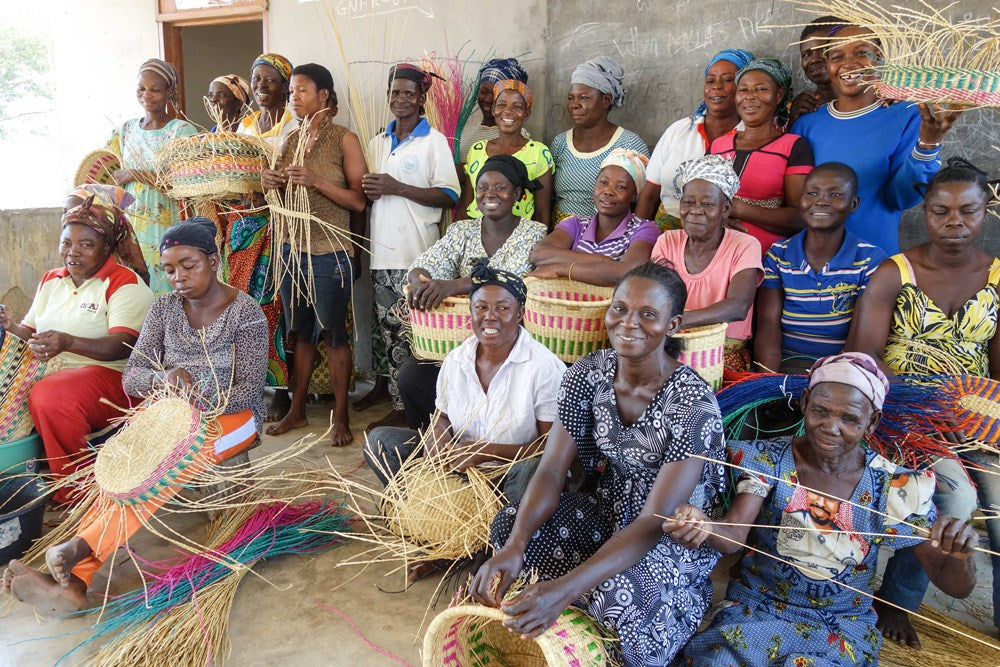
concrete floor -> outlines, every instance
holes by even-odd
[[[424,613],[441,576],[430,576],[402,593],[388,593],[403,589],[403,573],[389,574],[395,566],[337,567],[341,560],[366,550],[363,544],[352,542],[309,556],[283,556],[258,565],[254,570],[265,579],[247,575],[239,586],[230,620],[232,651],[227,662],[234,665],[373,665],[420,664],[419,635]],[[83,631],[92,621],[86,617],[69,619],[42,619],[24,604],[8,604],[0,608],[0,667],[50,665],[90,635]],[[972,627],[994,635],[989,619],[991,580],[989,562],[984,558],[979,560],[980,581],[971,599],[957,602],[932,589],[925,600]],[[312,448],[307,458],[316,466],[327,466],[327,460],[340,471],[355,471],[355,475],[374,484],[378,483],[363,462],[359,444],[338,450],[322,444]],[[256,454],[271,453],[312,431],[321,432],[328,422],[330,405],[312,405],[309,411],[312,426],[276,438],[267,436]],[[122,592],[136,588],[139,580],[130,560],[120,551],[110,591]],[[143,558],[153,560],[173,556],[165,544],[150,534],[140,534],[132,543]],[[378,406],[362,413],[352,413],[354,434],[361,438],[364,425],[383,416],[388,406]],[[206,518],[193,514],[174,524],[179,530],[203,531]],[[728,561],[723,561],[714,576],[717,599],[724,593]],[[85,650],[73,655],[65,664],[79,664],[89,654]],[[107,564],[91,589],[104,590]],[[381,654],[364,641],[397,657],[398,661]],[[318,605],[339,609],[347,619]],[[920,664],[919,653],[914,652],[912,665]],[[984,665],[999,662],[984,655]],[[361,383],[358,395],[368,388]],[[971,608],[980,618],[968,613]]]

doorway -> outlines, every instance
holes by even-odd
[[[183,93],[183,110],[189,121],[209,130],[213,125],[202,98],[207,94],[211,81],[221,75],[236,74],[249,81],[251,64],[262,51],[263,39],[263,25],[260,20],[230,24],[186,26],[180,28],[181,56],[183,67],[184,88]]]

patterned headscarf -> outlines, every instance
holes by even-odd
[[[692,180],[704,180],[713,184],[720,188],[727,199],[731,201],[739,189],[740,183],[739,177],[734,170],[731,162],[720,155],[710,154],[695,159],[686,161],[681,164],[674,178],[674,185],[677,191],[682,191],[684,186]]]
[[[89,227],[98,233],[121,264],[135,271],[148,285],[149,273],[133,228],[121,209],[116,206],[104,206],[94,203],[95,198],[100,195],[83,193],[86,198],[82,204],[67,211],[62,217],[62,229],[71,224],[79,224]],[[79,188],[71,194],[78,196],[83,188]]]
[[[789,69],[780,61],[774,58],[756,58],[742,68],[738,73],[736,79],[737,83],[749,71],[760,71],[768,75],[782,89],[783,94],[776,111],[777,124],[783,128],[788,122],[792,92],[792,75]]]
[[[177,69],[171,64],[158,58],[151,58],[143,63],[139,69],[139,74],[148,71],[154,72],[165,80],[170,91],[170,96],[171,101],[176,101],[177,95],[177,88],[179,81],[179,75]]]
[[[486,81],[494,84],[504,80],[516,80],[526,84],[528,81],[528,74],[515,58],[496,58],[490,60],[483,64],[478,73],[478,81],[481,83]]]
[[[287,81],[290,77],[293,67],[288,59],[276,53],[263,53],[256,58],[251,67],[251,71],[261,64],[269,65],[278,71],[281,77]]]
[[[428,72],[410,63],[400,63],[390,68],[388,79],[388,87],[391,88],[392,83],[396,78],[401,78],[413,81],[417,83],[422,93],[426,93],[430,88],[435,78],[446,81],[444,78],[432,72]]]
[[[207,218],[199,216],[184,220],[171,226],[165,231],[160,244],[160,253],[174,246],[190,246],[198,249],[208,255],[213,255],[219,252],[216,242],[217,229],[215,223]]]
[[[489,265],[489,259],[484,257],[475,260],[470,275],[471,285],[469,297],[473,296],[478,289],[488,285],[496,285],[508,291],[518,302],[521,307],[525,307],[527,290],[524,282],[516,274],[503,270],[495,269]]]
[[[877,410],[881,410],[889,387],[888,380],[876,363],[869,355],[858,352],[845,352],[840,354],[824,357],[817,360],[810,369],[808,375],[810,388],[820,383],[831,382],[845,384],[856,388],[869,399]]]
[[[494,101],[499,97],[500,93],[506,90],[513,90],[519,93],[524,99],[528,110],[531,110],[533,98],[531,90],[525,83],[517,80],[509,79],[505,79],[494,84],[493,89],[493,95]]]
[[[237,74],[228,74],[214,78],[210,85],[216,83],[221,83],[227,87],[238,101],[245,105],[250,103],[251,99],[251,88],[249,83]]]
[[[647,157],[632,149],[616,148],[610,152],[606,158],[601,162],[600,167],[602,169],[607,166],[612,165],[618,166],[626,170],[632,178],[636,186],[637,194],[641,194],[646,182],[645,170],[649,160]]]
[[[741,49],[726,49],[717,53],[709,62],[705,68],[704,74],[707,76],[709,69],[718,62],[722,61],[726,61],[734,64],[738,70],[742,68],[754,59],[754,55],[749,51]],[[703,100],[692,115],[690,127],[692,127],[699,117],[704,117],[707,113],[707,103]]]
[[[577,66],[571,77],[571,84],[580,84],[589,86],[607,94],[611,95],[614,106],[618,107],[622,106],[627,92],[623,87],[624,71],[620,65],[610,58],[605,56],[599,56]]]
[[[526,166],[521,160],[511,155],[503,154],[498,154],[488,158],[480,169],[476,177],[477,182],[486,172],[493,171],[500,173],[515,186],[526,192],[536,192],[543,187],[536,179],[529,178]]]

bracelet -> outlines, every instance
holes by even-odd
[[[917,147],[923,150],[934,150],[940,148],[942,142],[938,142],[930,144],[924,142],[918,138],[917,143],[916,142]]]
[[[574,262],[570,264],[568,272],[567,279],[572,282],[572,272],[574,265],[575,267],[575,262]]]

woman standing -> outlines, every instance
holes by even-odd
[[[553,224],[571,215],[584,219],[594,215],[593,198],[593,187],[604,159],[615,148],[631,149],[649,157],[649,148],[638,135],[611,122],[608,117],[611,107],[623,106],[626,92],[623,86],[624,70],[616,62],[605,56],[599,56],[579,65],[573,72],[567,100],[567,110],[573,122],[573,128],[557,135],[552,144],[552,155],[555,162],[554,183],[555,208],[553,212]]]
[[[257,57],[252,66],[250,84],[259,109],[243,118],[237,132],[259,136],[275,151],[280,150],[284,140],[290,132],[297,128],[298,122],[287,107],[289,92],[288,85],[293,67],[288,59],[276,53],[264,53]]]
[[[113,174],[115,181],[136,199],[128,213],[150,272],[150,286],[154,293],[165,293],[171,289],[160,268],[159,242],[165,229],[180,219],[178,202],[154,187],[157,164],[156,154],[167,142],[176,137],[195,135],[198,129],[189,122],[175,118],[173,107],[177,101],[178,72],[173,65],[154,57],[140,66],[137,80],[136,97],[144,112],[144,116],[129,120],[114,132],[107,148],[119,156],[122,167]]]
[[[324,66],[310,63],[296,67],[291,73],[291,109],[302,124],[285,139],[277,168],[263,171],[261,184],[268,189],[283,189],[288,183],[306,187],[311,214],[325,222],[325,227],[314,221],[308,223],[307,246],[303,248],[301,239],[278,238],[284,268],[280,288],[285,319],[296,338],[292,377],[292,399],[288,411],[280,421],[268,428],[267,434],[276,435],[308,424],[305,411],[308,388],[318,344],[323,340],[335,396],[333,446],[344,446],[352,443],[347,402],[353,363],[346,326],[353,282],[351,236],[350,213],[363,211],[366,203],[361,181],[368,168],[357,135],[332,121],[338,110],[332,75]],[[305,142],[303,165],[293,164],[300,142]]]
[[[493,114],[494,96],[494,85],[505,80],[512,80],[528,84],[528,74],[515,58],[496,58],[485,62],[478,72],[477,104],[464,125],[460,138],[454,143],[456,163],[464,168],[463,160],[472,146],[478,142],[496,139],[500,134]],[[522,131],[522,136],[528,140],[528,134]]]
[[[218,121],[217,125],[212,128],[211,132],[233,132],[238,130],[245,115],[251,101],[251,91],[249,82],[234,73],[217,77],[211,82],[206,98]]]
[[[835,95],[824,54],[827,43],[827,38],[843,26],[844,21],[834,16],[822,16],[812,21],[802,29],[798,45],[800,54],[800,62],[803,73],[808,80],[816,86],[815,90],[804,90],[794,97],[790,103],[789,124],[794,124],[797,119],[804,114],[811,113],[834,99]]]

